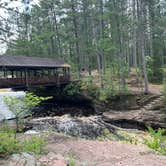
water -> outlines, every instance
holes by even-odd
[[[48,117],[33,119],[32,124],[33,122],[33,130],[40,131],[44,131],[50,129],[57,132],[63,133],[67,135],[90,139],[95,139],[102,134],[102,133],[105,128],[105,126],[96,124],[95,121],[99,118],[95,116],[87,117],[80,117],[74,118],[69,115],[66,115],[62,116]]]
[[[3,98],[8,96],[19,97],[26,95],[24,94],[26,93],[22,91],[18,92],[10,91],[10,90],[8,91],[0,92],[0,121],[5,120],[11,119],[14,118],[14,114],[9,110],[8,106],[4,103]]]

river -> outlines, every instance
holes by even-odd
[[[14,114],[9,110],[8,106],[4,103],[3,98],[8,96],[19,97],[26,95],[24,94],[26,93],[22,91],[16,92],[15,92],[9,89],[5,90],[0,90],[0,121],[7,119],[11,119],[14,118]]]

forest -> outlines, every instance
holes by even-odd
[[[0,0],[0,165],[17,166],[53,166],[120,166],[134,166],[138,165],[155,166],[166,166],[166,160],[166,36],[166,0],[161,0]]]
[[[9,4],[13,2],[0,3],[0,9],[6,10],[8,17],[6,18],[1,17],[0,20],[1,25],[0,32],[1,33],[0,40],[2,43],[6,43],[7,48],[5,52],[6,55],[22,55],[29,56],[52,57],[61,57],[71,64],[74,71],[79,77],[82,67],[89,71],[97,69],[100,74],[100,82],[101,86],[108,70],[113,71],[112,76],[110,72],[109,80],[113,82],[113,75],[119,78],[119,83],[121,86],[125,86],[125,80],[130,74],[131,70],[135,70],[137,79],[142,81],[144,85],[144,89],[145,93],[148,92],[148,81],[160,83],[163,81],[163,72],[165,63],[166,45],[166,2],[163,0],[50,0],[46,1],[42,0],[35,4],[31,5],[32,1],[26,0],[22,0],[22,10],[16,7],[11,8]]]

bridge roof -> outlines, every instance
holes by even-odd
[[[0,67],[20,67],[25,68],[23,67],[32,68],[49,68],[66,67],[70,67],[70,65],[65,63],[66,62],[62,59],[48,58],[38,57],[34,57],[18,56],[0,56]]]

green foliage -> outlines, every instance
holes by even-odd
[[[31,109],[36,106],[37,106],[42,102],[52,98],[53,97],[41,97],[34,95],[36,94],[30,93],[26,93],[26,94],[22,99],[15,97],[10,96],[8,97],[4,97],[4,101],[8,106],[10,110],[14,113],[16,120],[16,124],[15,137],[16,135],[16,134],[19,128],[19,124],[22,120],[23,118],[27,116],[31,116],[31,114],[30,109]]]
[[[161,153],[162,154],[166,155],[166,136],[164,135],[166,131],[165,129],[163,129],[159,128],[157,131],[153,130],[153,128],[149,126],[148,129],[148,133],[150,134],[151,138],[152,139],[147,139],[145,140],[145,144],[150,148]]]
[[[126,133],[124,133],[126,134],[122,136],[120,140],[122,141],[129,142],[129,143],[137,145],[139,141],[137,137],[138,136],[131,136],[130,134]]]
[[[149,81],[153,81],[153,77],[154,73],[152,72],[154,72],[153,67],[153,61],[152,57],[148,56],[146,58],[147,68],[147,72],[149,80]]]
[[[164,100],[166,103],[166,81],[164,79],[163,84],[163,88]]]
[[[14,132],[13,130],[4,130],[7,128],[4,128],[4,129],[0,131],[0,156],[3,156],[10,155],[10,154],[18,152],[20,149],[20,145],[18,141],[17,141],[15,137]]]
[[[104,89],[100,89],[99,92],[99,96],[98,97],[99,101],[107,101],[107,99],[108,91],[107,91]]]
[[[155,66],[155,62],[154,58],[150,57],[151,56],[146,56],[147,69],[148,79],[150,82],[158,83],[162,83],[163,77],[163,73],[164,75],[165,71],[164,67],[159,67]]]
[[[104,87],[100,87],[96,84],[95,80],[98,79],[94,76],[90,76],[82,79],[81,90],[85,91],[91,96],[97,100],[104,102],[106,102],[112,98],[120,93],[121,94],[130,94],[130,92],[127,85],[121,86],[120,87],[117,80],[117,76],[114,72],[114,74],[112,74],[113,72],[111,68],[107,68],[106,73],[103,77],[102,80],[103,78]],[[115,80],[112,79],[115,78]]]
[[[15,133],[13,129],[12,129],[7,126],[4,126],[0,131],[0,156],[6,156],[14,153],[23,152],[27,152],[31,153],[40,154],[42,153],[44,149],[43,148],[45,144],[46,141],[43,136],[33,136],[30,138],[25,138],[21,140],[20,139],[15,137]]]
[[[99,60],[103,68],[110,66],[112,67],[119,78],[126,78],[126,74],[133,65],[134,57],[134,52],[133,47],[141,44],[139,38],[140,33],[135,33],[141,29],[142,29],[143,34],[152,30],[153,35],[148,34],[144,36],[146,41],[144,50],[141,50],[141,47],[137,47],[136,51],[138,66],[141,70],[144,59],[138,57],[141,57],[141,51],[144,51],[146,57],[148,77],[150,81],[161,81],[162,77],[162,73],[160,69],[164,63],[165,55],[165,29],[166,25],[165,10],[165,1],[160,1],[150,0],[153,2],[143,0],[142,5],[146,4],[145,13],[144,18],[134,16],[138,11],[138,7],[129,3],[127,0],[119,1],[75,0],[71,1],[67,0],[61,1],[49,0],[51,1],[40,0],[38,5],[33,5],[30,12],[16,12],[12,10],[7,10],[9,16],[7,20],[1,23],[0,35],[3,42],[7,42],[8,49],[6,53],[8,55],[42,56],[45,57],[63,57],[66,61],[72,65],[72,69],[79,71],[79,67],[90,65],[93,70],[99,67]],[[10,37],[15,34],[10,31],[14,28],[13,32],[17,31],[18,34],[16,38]],[[149,26],[143,26],[146,21],[150,22]],[[7,36],[9,41],[5,41]]]
[[[116,133],[111,133],[108,129],[104,129],[102,133],[102,136],[101,136],[97,138],[99,141],[108,141],[110,140],[115,141],[119,141],[126,142],[137,145],[139,142],[139,140],[137,136],[132,134],[130,134],[124,131],[119,131]]]
[[[10,96],[8,97],[4,97],[4,101],[8,106],[11,111],[15,114],[15,116],[20,118],[31,114],[30,111],[30,109],[34,107],[39,105],[42,102],[52,98],[53,97],[41,97],[34,95],[36,94],[30,93],[26,93],[26,94],[22,99]]]
[[[119,141],[119,138],[115,135],[112,133],[106,128],[107,129],[105,129],[102,131],[101,136],[97,137],[97,140],[102,141],[110,141],[108,140],[115,141]]]
[[[95,98],[100,95],[99,94],[99,92],[100,94],[99,89],[96,85],[92,84],[88,84],[90,85],[84,85],[80,88],[83,90],[87,92],[88,92],[88,93],[91,97]]]
[[[70,96],[72,96],[80,93],[81,91],[81,86],[79,82],[75,83],[71,83],[66,86],[63,90],[63,94]]]
[[[166,68],[164,66],[163,71],[163,90],[164,100],[166,103]]]
[[[43,137],[41,136],[34,136],[30,139],[24,140],[22,144],[23,150],[25,152],[32,152],[36,154],[40,154],[44,151],[43,146],[44,148],[45,141]]]
[[[103,134],[107,139],[112,140],[113,140],[113,135],[108,129],[104,129],[103,132]]]
[[[68,162],[68,166],[76,166],[76,164],[73,156],[71,155],[70,154]]]

